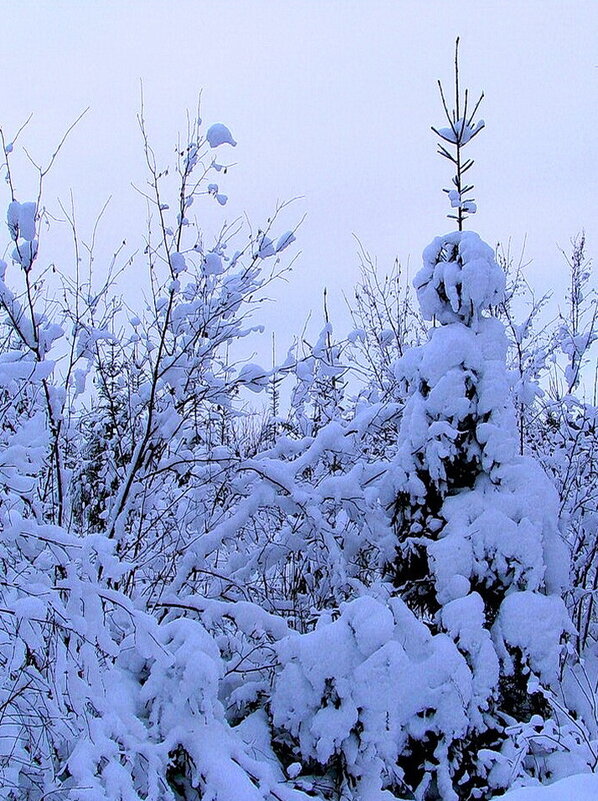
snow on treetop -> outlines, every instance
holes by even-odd
[[[223,144],[229,144],[232,146],[236,146],[236,142],[233,138],[231,133],[228,127],[221,123],[214,123],[208,130],[206,134],[206,138],[211,148],[217,147]]]
[[[504,273],[496,262],[493,251],[475,232],[453,232],[436,238],[423,252],[423,266],[415,277],[414,282],[423,316],[429,320],[435,317],[442,323],[461,322],[468,324],[477,319],[481,311],[499,303],[503,297],[505,286]]]
[[[470,119],[468,122],[465,118],[461,118],[450,126],[433,130],[444,140],[452,144],[456,144],[465,145],[480,131],[486,126],[484,120],[480,120],[475,123]]]

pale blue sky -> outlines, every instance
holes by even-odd
[[[141,179],[143,162],[136,116],[139,105],[139,80],[143,78],[150,131],[157,150],[167,155],[199,90],[203,90],[203,120],[228,123],[239,144],[231,156],[238,164],[222,184],[230,198],[225,217],[245,212],[257,224],[271,212],[276,200],[304,196],[287,215],[288,224],[308,213],[298,239],[302,254],[290,283],[275,292],[280,302],[268,312],[273,326],[297,332],[310,308],[320,309],[322,286],[329,285],[333,309],[342,309],[341,291],[349,292],[358,273],[354,233],[383,267],[397,255],[416,270],[424,245],[450,227],[443,188],[450,179],[449,166],[436,155],[431,125],[443,122],[435,79],[450,81],[454,38],[460,34],[463,82],[474,92],[484,89],[486,129],[470,146],[479,212],[469,224],[492,244],[512,238],[515,251],[526,236],[531,280],[545,287],[563,280],[563,262],[557,248],[584,226],[591,252],[598,248],[597,198],[598,62],[598,4],[590,0],[464,1],[236,0],[119,0],[22,0],[4,4],[0,121],[10,133],[32,110],[35,115],[23,140],[41,159],[83,107],[92,108],[71,138],[48,183],[46,198],[50,206],[73,190],[84,235],[109,194],[114,199],[101,236],[108,253],[119,241],[142,235],[146,207],[129,185]],[[22,200],[28,200],[29,180],[24,162],[16,174]]]

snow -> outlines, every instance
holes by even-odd
[[[560,644],[554,637],[554,631],[574,632],[563,600],[556,596],[547,596],[528,591],[510,593],[502,603],[495,628],[495,637],[500,638],[500,644],[504,643],[520,650],[527,658],[532,670],[546,686],[556,687],[559,676],[559,666]],[[500,648],[506,663],[511,661],[505,648]]]
[[[187,268],[185,258],[183,254],[178,252],[173,252],[170,257],[170,265],[174,275],[178,275],[179,273],[184,272]]]
[[[11,256],[14,262],[19,263],[24,270],[28,271],[31,267],[37,255],[38,248],[38,244],[37,240],[21,242],[13,249]]]
[[[456,190],[449,190],[448,193],[448,198],[451,204],[451,207],[454,208],[461,206],[461,197],[460,193]]]
[[[446,141],[453,144],[465,145],[480,131],[486,126],[484,120],[480,120],[473,125],[463,117],[455,122],[449,127],[445,127],[438,129],[434,129],[439,136]]]
[[[214,252],[209,252],[204,256],[203,269],[204,275],[218,275],[225,271],[221,255]]]
[[[295,241],[295,236],[292,230],[287,232],[280,236],[276,244],[275,249],[276,253],[280,253],[284,250]]]
[[[14,240],[20,237],[30,242],[36,237],[36,227],[37,205],[35,202],[26,202],[21,204],[17,201],[13,201],[8,205],[7,219],[9,230]]]
[[[498,304],[503,297],[505,285],[505,275],[496,262],[493,251],[476,233],[467,231],[451,233],[437,238],[425,249],[423,257],[424,264],[415,277],[414,282],[424,319],[429,320],[435,318],[442,323],[461,321],[468,324],[479,317],[480,312]]]
[[[211,148],[215,148],[223,144],[229,144],[232,146],[236,146],[236,142],[233,138],[231,133],[228,127],[221,123],[215,123],[209,127],[206,133],[206,138]]]
[[[260,392],[267,386],[269,379],[269,372],[265,370],[259,365],[250,363],[243,366],[238,375],[238,381],[246,387],[254,392]]]
[[[273,242],[269,237],[263,236],[260,242],[258,252],[258,256],[263,259],[267,258],[275,254],[276,252]]]
[[[506,801],[596,801],[598,797],[598,774],[585,773],[567,777],[546,786],[524,787],[509,792],[494,798]]]

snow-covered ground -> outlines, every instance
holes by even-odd
[[[598,774],[578,774],[561,780],[547,786],[518,788],[499,797],[505,801],[598,801]]]

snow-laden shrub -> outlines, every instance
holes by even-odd
[[[304,781],[333,764],[339,772],[339,791],[347,798],[371,798],[387,787],[399,796],[410,787],[417,772],[414,762],[422,756],[421,743],[426,740],[430,748],[430,757],[438,767],[436,779],[444,797],[451,797],[450,760],[451,745],[467,734],[474,689],[471,672],[465,659],[449,636],[443,633],[432,635],[428,627],[416,618],[399,598],[391,598],[387,605],[366,596],[342,605],[339,617],[333,622],[323,619],[313,632],[301,636],[291,635],[280,642],[278,648],[282,669],[276,680],[270,703],[274,727],[281,741],[289,742]],[[418,790],[424,793],[430,779],[428,775]]]
[[[103,675],[103,692],[94,715],[88,715],[86,731],[81,732],[67,760],[67,777],[64,782],[64,797],[81,801],[173,801],[182,798],[199,798],[212,801],[229,801],[233,798],[261,801],[283,797],[289,801],[302,801],[304,794],[284,787],[285,777],[273,754],[262,753],[255,742],[257,735],[264,741],[264,733],[258,722],[234,731],[227,722],[223,706],[219,698],[219,689],[225,668],[216,642],[197,619],[173,618],[159,626],[150,616],[136,614],[128,626],[122,616],[120,622],[129,632],[120,645],[120,654]]]
[[[298,801],[306,796],[288,786],[274,753],[265,754],[268,728],[257,714],[233,729],[225,708],[246,670],[265,682],[272,641],[288,631],[263,620],[258,606],[229,602],[208,613],[173,596],[170,580],[181,573],[181,594],[189,594],[188,574],[179,569],[186,541],[212,531],[238,502],[238,495],[223,488],[237,458],[219,424],[233,411],[233,398],[240,386],[262,389],[266,375],[226,363],[226,345],[253,332],[245,316],[264,281],[260,267],[293,241],[290,232],[275,247],[267,246],[264,231],[243,242],[243,252],[226,255],[226,228],[209,251],[188,215],[195,195],[202,194],[202,179],[189,181],[196,166],[200,175],[222,168],[206,156],[206,143],[197,126],[189,131],[190,144],[179,153],[178,215],[170,215],[158,185],[169,172],[157,173],[149,145],[146,154],[161,227],[145,248],[151,275],[152,300],[139,317],[123,320],[118,302],[110,297],[111,277],[96,294],[83,278],[62,284],[64,306],[45,302],[37,270],[39,211],[35,204],[12,202],[8,211],[8,233],[14,247],[11,267],[0,261],[0,711],[0,798],[10,801],[178,801],[182,798],[218,801]],[[219,127],[210,147],[228,142]],[[169,605],[161,602],[168,585]]]

